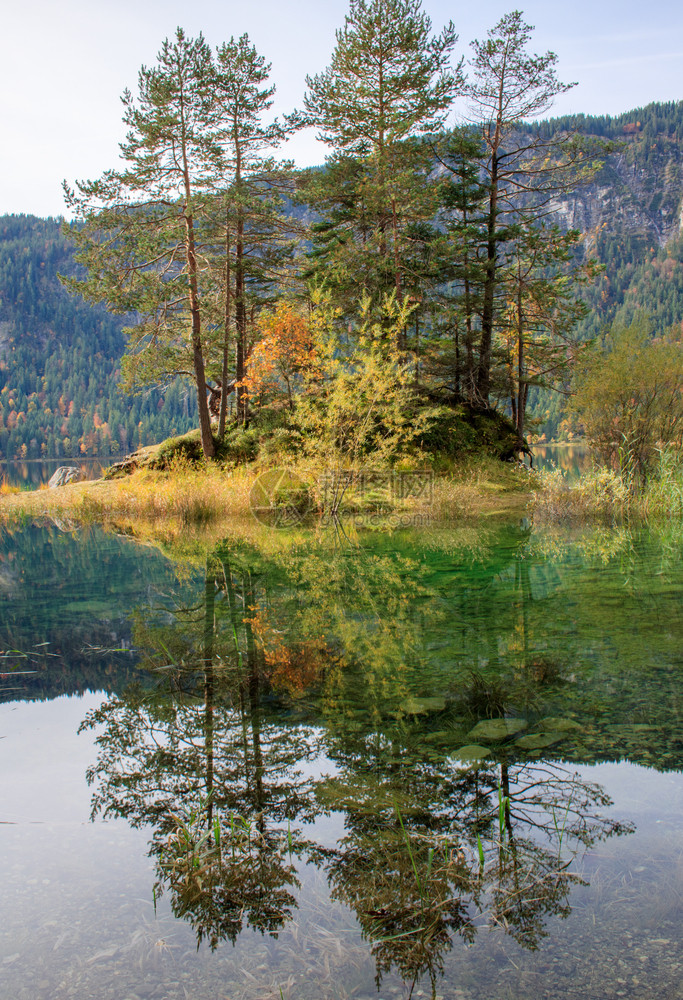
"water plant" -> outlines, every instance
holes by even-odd
[[[559,822],[557,816],[555,805],[552,806],[552,817],[554,829],[557,836],[558,848],[557,860],[559,865],[561,858],[562,846],[566,830],[567,822],[572,803],[571,795],[568,799],[564,812]]]
[[[561,469],[539,472],[536,477],[536,489],[533,496],[535,519],[539,521],[595,520],[611,522],[636,518],[656,520],[683,517],[683,456],[677,451],[667,448],[658,449],[657,458],[645,473],[636,461],[629,456],[628,443],[624,442],[622,450],[623,467],[619,470],[599,466],[581,476],[576,483],[570,484]]]
[[[508,823],[510,804],[509,796],[503,794],[502,784],[498,785],[498,824],[499,842],[502,847],[505,840],[506,827]]]

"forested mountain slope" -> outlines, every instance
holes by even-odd
[[[642,249],[662,247],[680,232],[683,218],[681,166],[683,162],[683,102],[672,102],[665,104],[652,104],[617,117],[564,117],[541,123],[534,130],[543,135],[550,135],[565,129],[573,129],[580,133],[618,142],[618,149],[606,158],[603,168],[590,184],[577,187],[569,199],[558,201],[553,207],[568,225],[578,228],[586,234],[588,245],[594,244],[602,233],[638,236],[642,241]]]
[[[61,232],[59,221],[23,216],[0,217],[0,458],[110,454],[127,451],[184,431],[196,424],[194,396],[177,383],[163,395],[155,392],[131,398],[122,396],[117,388],[118,370],[124,344],[121,320],[66,293],[56,275],[73,272],[72,248]],[[605,335],[613,322],[629,323],[637,311],[649,313],[655,335],[683,325],[683,101],[649,105],[620,116],[558,118],[537,124],[532,130],[547,136],[569,128],[619,143],[592,181],[551,205],[561,224],[582,230],[584,251],[604,264],[604,272],[581,292],[591,310],[578,329],[580,340]],[[566,430],[563,396],[532,390],[532,414],[540,423],[535,430],[550,439]]]
[[[98,308],[94,308],[68,293],[60,284],[57,274],[73,272],[72,247],[61,232],[59,221],[28,216],[0,216],[0,458],[105,455],[129,450],[141,444],[153,443],[171,433],[187,430],[194,424],[192,401],[178,385],[161,396],[123,397],[117,389],[118,369],[124,345],[121,320]]]
[[[572,125],[581,132],[618,141],[622,146],[606,159],[604,167],[592,183],[577,188],[570,199],[552,206],[565,223],[578,228],[583,232],[586,251],[594,254],[605,266],[604,275],[585,292],[591,313],[582,327],[591,336],[613,320],[629,322],[636,311],[646,310],[659,329],[683,322],[683,101],[664,104],[652,104],[616,118],[580,116],[576,119],[556,119],[538,127],[558,129]]]
[[[683,329],[683,101],[649,105],[618,116],[558,118],[538,124],[537,131],[546,134],[573,127],[577,132],[616,141],[618,148],[606,158],[602,170],[589,184],[581,185],[568,199],[555,201],[551,207],[563,224],[582,231],[584,251],[604,264],[604,272],[581,293],[590,311],[577,330],[580,340],[608,336],[611,324],[628,325],[637,313],[648,314],[654,335],[663,335],[673,327]],[[567,427],[564,397],[548,392],[531,396],[532,415],[542,422],[537,430],[549,439],[563,434]]]

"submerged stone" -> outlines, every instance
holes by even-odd
[[[500,718],[496,719],[489,719],[480,721],[468,734],[468,738],[471,738],[475,742],[480,739],[491,740],[502,740],[509,736],[514,735],[527,727],[527,721],[522,719],[513,719]]]
[[[408,715],[419,715],[442,711],[446,705],[446,700],[442,697],[431,697],[421,698],[409,697],[402,702],[400,706],[401,712]]]
[[[491,756],[491,750],[487,747],[475,744],[471,744],[463,747],[451,755],[449,759],[455,762],[469,763],[484,759]]]
[[[578,723],[572,719],[556,717],[549,717],[540,720],[539,725],[543,732],[560,732],[581,731],[583,727]]]
[[[535,733],[520,737],[515,741],[515,745],[520,748],[526,750],[535,750],[542,749],[562,741],[565,738],[563,733],[553,732],[555,733]]]
[[[453,728],[446,730],[441,730],[428,733],[422,736],[422,742],[426,744],[432,744],[438,747],[442,747],[451,748],[456,741],[460,738],[460,731],[456,732]]]
[[[625,734],[634,733],[640,733],[657,731],[659,727],[649,724],[627,723],[625,724],[616,724],[608,725],[607,729],[609,733]]]

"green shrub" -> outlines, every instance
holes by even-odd
[[[200,431],[196,429],[185,435],[168,439],[161,444],[156,453],[147,463],[149,468],[163,470],[178,466],[178,464],[194,464],[203,461]]]
[[[304,449],[304,439],[302,434],[294,428],[278,427],[266,436],[261,435],[259,450],[260,457],[271,459],[281,456],[294,456],[302,454]]]
[[[259,451],[260,430],[255,427],[246,428],[237,426],[229,430],[219,444],[217,457],[238,463],[254,461]]]

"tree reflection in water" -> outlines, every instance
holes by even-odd
[[[151,853],[157,861],[157,895],[169,888],[174,912],[192,921],[199,943],[206,939],[214,949],[222,938],[234,941],[245,925],[273,934],[287,921],[296,905],[292,890],[298,885],[293,859],[302,849],[302,837],[290,822],[311,818],[315,812],[308,783],[297,767],[317,754],[307,730],[262,719],[263,656],[255,644],[251,620],[256,599],[254,574],[241,565],[231,566],[227,552],[220,551],[207,559],[204,591],[191,606],[137,610],[134,633],[137,646],[146,651],[140,664],[145,679],[122,698],[112,698],[85,719],[84,727],[105,727],[97,737],[98,759],[87,780],[98,783],[92,801],[92,815],[123,815],[134,827],[153,826]]]
[[[504,760],[475,768],[415,760],[414,754],[402,754],[396,745],[370,759],[366,743],[351,766],[348,746],[344,752],[345,768],[339,775],[318,783],[317,796],[325,806],[344,811],[346,832],[333,849],[318,849],[312,856],[327,870],[333,897],[353,907],[376,958],[378,979],[394,965],[407,982],[428,975],[433,983],[443,970],[443,958],[457,935],[470,944],[480,927],[498,925],[524,947],[535,951],[543,937],[546,917],[569,915],[569,892],[579,877],[568,869],[574,859],[603,837],[628,831],[628,827],[603,817],[598,811],[611,803],[600,787],[557,765],[514,765]]]
[[[600,787],[554,764],[518,761],[511,745],[470,766],[427,743],[414,715],[395,709],[411,690],[410,677],[424,653],[414,622],[444,615],[414,564],[393,555],[331,563],[321,547],[271,564],[258,553],[223,544],[207,557],[203,592],[184,605],[137,610],[134,641],[143,652],[140,684],[88,715],[82,726],[99,728],[97,760],[87,776],[95,786],[91,813],[124,816],[133,827],[151,826],[150,852],[156,863],[156,894],[169,893],[174,914],[191,922],[199,942],[234,941],[246,926],[277,937],[297,909],[297,866],[307,861],[325,872],[334,899],[353,909],[374,956],[378,982],[393,967],[411,987],[426,975],[434,987],[456,938],[472,943],[480,927],[497,924],[529,950],[539,947],[549,916],[568,916],[570,888],[577,877],[570,863],[599,839],[626,830],[599,813],[611,803]],[[316,841],[315,817],[336,813],[345,830],[332,847]],[[526,618],[522,630],[524,654],[528,644]]]

